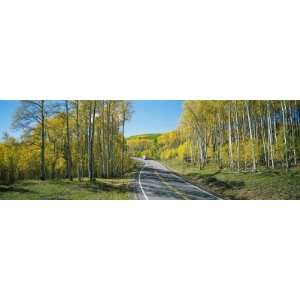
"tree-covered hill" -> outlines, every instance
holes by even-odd
[[[160,137],[158,136],[161,136],[161,133],[149,133],[151,134],[146,134],[134,135],[127,138],[127,141],[134,140],[143,140],[145,139],[154,140]]]

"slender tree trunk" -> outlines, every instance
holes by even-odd
[[[202,169],[204,164],[204,156],[202,144],[201,138],[198,137],[198,148],[200,152],[200,156],[199,165],[200,169]]]
[[[219,164],[219,168],[221,169],[223,168],[222,157],[222,148],[223,144],[222,135],[222,127],[221,122],[220,111],[218,111],[218,123],[219,137],[218,154]]]
[[[260,117],[259,115],[261,131],[261,136],[263,144],[264,158],[264,164],[268,166],[269,168],[269,161],[267,155],[266,140],[265,127],[265,123],[263,119],[264,114],[263,113],[263,107],[262,102],[260,102],[259,107],[259,111]]]
[[[238,112],[237,101],[235,101],[235,121],[236,135],[236,139],[237,161],[237,171],[240,172],[240,138],[239,129],[238,116]]]
[[[255,151],[255,147],[253,138],[252,129],[252,124],[250,115],[249,106],[249,101],[246,101],[246,107],[248,120],[249,128],[250,139],[252,144],[252,154],[253,168],[253,172],[257,171],[256,170],[256,164]]]
[[[261,131],[261,133],[263,145],[264,155],[264,157],[265,165],[266,163],[269,168],[269,161],[267,157],[266,145],[265,138],[265,132],[264,127],[263,120],[262,116],[260,116],[261,128],[262,133]]]
[[[89,155],[89,146],[90,128],[90,123],[89,119],[91,118],[90,105],[88,105],[88,117],[86,118],[84,118],[84,141],[84,145],[82,148],[82,166],[83,176],[89,177],[88,169],[89,161],[88,163]]]
[[[277,142],[277,135],[276,120],[276,113],[275,113],[273,115],[273,120],[274,134],[274,139],[276,145]],[[274,108],[274,113],[275,111],[275,110]]]
[[[111,119],[110,113],[111,105],[109,101],[107,103],[107,118],[106,123],[107,121],[106,132],[106,141],[107,145],[106,162],[106,177],[109,178],[110,176],[110,117]]]
[[[76,102],[76,127],[77,145],[77,171],[78,181],[81,181],[82,177],[82,156],[80,144],[80,131],[79,118],[79,114],[80,106],[79,108],[80,103],[78,99]]]
[[[300,116],[298,102],[300,102],[300,101],[296,100],[294,100],[294,105],[295,115],[296,131],[297,135],[299,135],[300,131]]]
[[[101,139],[102,135],[101,124],[101,105],[99,105],[99,122],[95,124],[97,124],[96,130],[97,134],[97,136],[98,152],[97,157],[98,155],[98,161],[99,163],[97,168],[99,175],[99,177],[102,177],[103,173],[102,172],[102,159],[103,161],[102,154],[102,146]]]
[[[71,145],[70,131],[69,124],[69,107],[68,100],[65,100],[66,119],[67,143],[67,177],[72,181],[73,181],[72,166],[72,162]]]
[[[93,147],[94,141],[95,123],[96,103],[96,101],[91,101],[89,105],[89,134],[88,153],[88,169],[90,182],[93,182],[94,180],[94,162]]]
[[[94,142],[95,126],[96,106],[96,101],[90,101],[89,106],[89,130],[88,136],[89,134],[88,151],[88,166],[89,178],[91,182],[94,181]]]
[[[111,119],[110,137],[110,158],[109,163],[110,173],[113,178],[114,176],[114,143],[114,134],[113,136],[114,130],[114,125],[115,127],[114,120],[114,115],[112,112]],[[113,108],[112,106],[112,110],[113,112]]]
[[[208,161],[207,153],[208,139],[207,133],[207,129],[208,128],[204,127],[204,164],[206,165]]]
[[[125,108],[123,103],[123,110],[122,114],[123,112],[122,119],[122,149],[121,166],[121,176],[124,177],[124,162],[125,146],[125,123],[126,113]]]
[[[88,176],[90,180],[91,182],[93,178],[92,161],[92,124],[92,101],[89,102],[88,115],[88,152]]]
[[[293,156],[294,166],[298,165],[297,164],[296,146],[295,134],[295,130],[294,121],[293,112],[292,108],[291,101],[287,101],[289,114],[289,119],[291,131],[292,144],[292,148]]]
[[[273,140],[272,125],[271,121],[270,106],[269,101],[267,101],[267,118],[268,130],[268,134],[269,152],[269,156],[271,159],[271,165],[274,170],[274,159],[273,144]]]
[[[96,111],[97,103],[98,102],[94,101],[94,105],[92,118],[93,118],[92,128],[91,145],[91,150],[92,166],[93,178],[94,176],[94,149],[93,151],[94,145],[95,128],[95,123]]]
[[[232,145],[232,141],[231,124],[231,104],[229,104],[228,111],[228,133],[229,149],[229,155],[230,167],[232,170],[233,166],[233,156]]]
[[[243,132],[242,137],[243,142],[245,141],[246,133],[246,119],[244,109],[242,111],[243,127],[241,128],[243,128]]]
[[[105,103],[103,99],[102,104],[102,174],[105,175],[106,173],[106,168],[105,170],[106,164],[105,165],[106,158],[106,148],[107,146],[105,142]]]
[[[287,171],[289,167],[288,158],[288,152],[287,135],[287,129],[286,114],[285,105],[284,101],[281,101],[282,116],[283,120],[283,128],[284,142],[285,148],[284,152],[285,162],[285,167]]]
[[[41,175],[40,179],[43,180],[47,179],[46,178],[45,163],[45,105],[44,100],[41,100],[40,105],[41,103]]]

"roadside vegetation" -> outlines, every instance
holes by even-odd
[[[23,180],[11,185],[0,185],[0,199],[11,200],[11,199],[22,200],[26,199],[35,200],[74,200],[78,199],[87,200],[126,200],[130,199],[131,185],[132,180],[128,179],[97,179],[91,184],[88,178],[83,178],[80,182],[76,181],[71,181],[66,179],[41,181],[39,180]]]
[[[225,198],[236,199],[299,199],[300,173],[299,161],[300,151],[300,101],[291,100],[273,101],[268,100],[260,101],[251,101],[241,100],[239,101],[185,101],[180,124],[176,130],[159,135],[153,140],[145,138],[132,138],[128,143],[130,153],[161,160],[166,164],[187,177],[195,183],[207,188]]]
[[[21,101],[13,122],[13,128],[23,129],[23,136],[18,140],[5,134],[3,141],[0,145],[0,199],[7,199],[127,199],[129,191],[128,182],[133,167],[133,163],[129,155],[124,134],[125,123],[130,119],[132,112],[130,103],[126,101],[101,101],[97,100],[79,101]]]
[[[182,176],[188,181],[218,195],[224,199],[239,199],[243,200],[250,199],[300,199],[300,167],[291,168],[287,174],[284,170],[275,170],[263,168],[259,168],[255,173],[251,172],[237,172],[226,169],[220,170],[217,166],[210,165],[204,169],[200,170],[197,166],[178,160],[167,160],[161,162],[166,166]]]

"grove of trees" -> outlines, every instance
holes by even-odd
[[[50,101],[41,100],[37,101],[21,101],[12,124],[14,128],[23,130],[23,135],[19,140],[5,135],[0,145],[0,182],[8,184],[20,179],[57,179],[64,178],[81,180],[87,176],[91,182],[98,177],[104,178],[123,177],[130,167],[131,163],[128,153],[124,132],[125,122],[130,119],[132,112],[131,103],[127,101],[95,100]]]
[[[300,157],[300,101],[294,100],[280,100],[276,101],[266,100],[261,101],[252,100],[202,101],[185,101],[180,124],[176,130],[160,135],[155,146],[153,142],[150,148],[146,145],[152,142],[141,139],[131,140],[129,146],[134,149],[139,149],[139,153],[148,153],[163,160],[176,159],[204,168],[208,165],[214,165],[220,169],[227,168],[238,172],[243,171],[250,171],[254,172],[259,168],[264,167],[272,169],[278,168],[286,170],[298,165]]]
[[[125,124],[132,115],[131,103],[127,101],[93,100],[51,101],[40,100],[38,101],[21,101],[12,124],[14,128],[22,129],[23,135],[18,140],[5,134],[0,145],[0,183],[9,184],[20,179],[57,179],[64,178],[81,180],[87,176],[91,182],[96,178],[104,178],[123,177],[131,166],[130,156],[140,156],[145,155],[154,159],[176,159],[203,168],[211,164],[220,169],[226,168],[237,172],[244,171],[256,172],[259,168],[282,169],[287,171],[300,163],[300,100],[272,100],[185,101],[179,126],[173,131],[162,134],[152,134],[137,136],[126,139],[124,133]]]

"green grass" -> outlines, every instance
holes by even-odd
[[[246,172],[239,173],[228,170],[219,170],[214,166],[209,166],[202,170],[195,166],[176,160],[172,160],[168,161],[162,161],[165,165],[173,169],[183,176],[191,182],[219,195],[225,199],[300,199],[300,167],[294,168],[287,173],[283,170],[259,169],[256,173]]]
[[[130,199],[130,186],[131,178],[126,178],[122,179],[97,179],[95,183],[91,183],[86,179],[79,183],[76,179],[72,182],[68,180],[48,180],[43,182],[38,180],[28,180],[20,181],[10,186],[0,185],[0,199],[28,199],[32,200],[45,199],[52,200],[56,199],[61,200],[70,200],[74,199],[91,200],[99,200],[104,199],[115,200]]]

